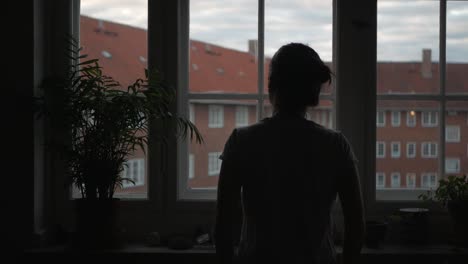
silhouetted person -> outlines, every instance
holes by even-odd
[[[320,91],[323,84],[332,82],[330,70],[311,47],[298,43],[290,43],[280,48],[271,60],[268,85],[270,101],[274,108],[273,116],[248,127],[234,129],[227,142],[221,156],[222,162],[218,186],[217,214],[215,232],[216,250],[220,263],[310,263],[336,263],[336,256],[331,229],[331,211],[338,194],[344,214],[345,231],[343,255],[344,263],[357,263],[363,241],[364,223],[362,200],[355,157],[347,140],[340,132],[328,129],[305,118],[307,106],[314,107],[318,105]],[[241,228],[236,228],[239,218]]]

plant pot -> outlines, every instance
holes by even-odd
[[[453,226],[453,241],[456,246],[467,247],[468,249],[468,201],[462,201],[459,200],[455,201],[448,201],[447,205],[449,213],[450,214]]]
[[[366,228],[365,245],[369,248],[380,248],[382,243],[385,240],[388,224],[387,222],[379,221],[368,220],[367,222],[366,220]]]
[[[429,210],[425,208],[402,208],[398,211],[401,218],[400,223],[400,238],[403,243],[410,244],[426,244],[428,241],[428,218]]]
[[[76,231],[72,243],[72,247],[80,249],[109,249],[121,247],[121,241],[118,226],[118,212],[120,200],[115,198],[110,199],[79,199],[75,200],[76,204]]]

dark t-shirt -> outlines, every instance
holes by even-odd
[[[356,159],[346,138],[339,132],[331,130],[298,116],[284,115],[276,115],[271,118],[267,118],[256,124],[243,128],[234,129],[227,142],[220,158],[229,165],[223,169],[230,169],[232,173],[220,173],[220,181],[232,182],[241,193],[243,217],[237,253],[237,259],[244,263],[270,261],[277,263],[335,263],[336,259],[331,232],[331,211],[337,196],[338,186],[341,177],[353,177],[356,171]],[[223,196],[223,190],[218,190],[218,196]],[[223,179],[223,177],[232,177],[235,179]]]

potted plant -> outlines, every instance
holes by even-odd
[[[166,85],[160,73],[156,71],[151,73],[145,70],[145,79],[137,79],[130,85],[124,88],[110,76],[104,75],[98,59],[88,59],[86,55],[80,54],[81,49],[75,39],[71,38],[68,56],[71,61],[66,78],[47,79],[43,84],[44,96],[36,99],[39,116],[45,116],[51,123],[59,124],[66,132],[65,140],[52,138],[51,146],[65,158],[66,172],[71,184],[79,191],[81,198],[76,200],[77,210],[76,226],[78,247],[114,247],[114,241],[118,241],[115,236],[115,217],[119,199],[114,198],[115,191],[125,182],[134,182],[122,175],[128,156],[138,149],[145,151],[148,142],[150,122],[158,120],[168,129],[180,137],[194,139],[199,143],[203,140],[196,126],[187,119],[176,115],[169,110],[175,98],[175,90]],[[166,139],[159,134],[158,138]]]
[[[459,176],[455,175],[449,175],[447,178],[439,180],[439,186],[434,190],[430,190],[423,194],[419,195],[419,198],[426,201],[433,201],[438,202],[443,206],[447,208],[451,217],[454,229],[454,241],[457,245],[467,247],[468,245],[468,175],[463,175]]]

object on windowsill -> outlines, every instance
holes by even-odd
[[[366,220],[366,230],[365,245],[369,248],[375,249],[382,248],[382,242],[384,242],[386,235],[388,224],[387,222],[383,221],[372,220],[368,220],[367,222]]]
[[[146,241],[148,245],[153,247],[160,246],[161,244],[161,238],[159,233],[157,232],[150,232],[147,237],[146,240]]]
[[[401,226],[400,235],[401,239],[403,243],[414,244],[423,244],[427,243],[428,239],[428,218],[429,210],[426,208],[399,208],[400,222],[400,228]]]

